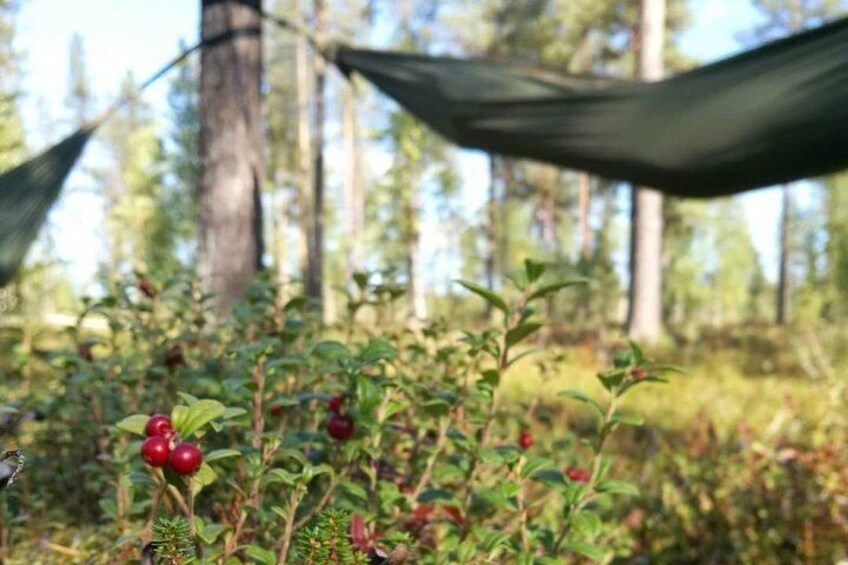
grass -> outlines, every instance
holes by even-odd
[[[689,429],[704,415],[710,418],[721,436],[731,433],[744,421],[754,433],[765,433],[788,408],[807,421],[817,421],[832,408],[827,401],[828,381],[811,379],[793,362],[792,347],[772,344],[768,349],[784,352],[784,358],[761,363],[756,360],[761,354],[737,343],[717,350],[709,343],[686,351],[665,349],[645,352],[652,358],[684,367],[688,374],[672,376],[668,384],[646,384],[626,396],[621,408],[642,416],[647,426],[671,433]],[[584,409],[556,393],[568,389],[579,389],[599,399],[605,398],[605,392],[596,378],[596,373],[608,367],[608,361],[600,359],[587,347],[572,346],[559,350],[563,359],[543,376],[537,364],[527,359],[511,369],[504,382],[506,397],[516,401],[528,401],[536,396],[544,404],[560,405],[567,414]],[[751,367],[758,365],[763,369],[752,374]],[[846,371],[839,367],[835,373],[845,375]]]

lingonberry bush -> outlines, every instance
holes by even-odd
[[[548,354],[529,345],[543,324],[537,312],[551,295],[584,284],[584,280],[547,281],[543,264],[527,260],[525,271],[511,279],[514,291],[505,297],[468,282],[458,283],[490,304],[499,316],[493,327],[459,332],[438,321],[413,330],[389,322],[403,288],[374,275],[357,273],[344,327],[322,331],[304,298],[283,299],[275,285],[260,280],[229,323],[215,327],[205,319],[204,297],[195,287],[173,282],[119,290],[87,310],[106,314],[113,332],[109,342],[84,341],[92,356],[66,360],[96,381],[98,404],[92,433],[102,438],[91,446],[99,452],[98,485],[112,485],[99,507],[112,519],[117,537],[110,555],[124,559],[140,553],[167,563],[251,561],[262,563],[481,563],[486,562],[559,563],[568,558],[601,560],[623,549],[616,541],[617,525],[606,521],[618,498],[635,494],[637,488],[617,477],[603,447],[620,425],[640,425],[639,417],[620,411],[619,399],[640,385],[661,381],[674,367],[649,363],[637,345],[616,356],[613,368],[597,376],[607,398],[596,399],[574,389],[560,393],[586,405],[595,421],[593,434],[566,441],[533,436],[533,414],[507,401],[501,383],[507,373]],[[146,363],[136,355],[153,356],[157,363]],[[363,314],[380,323],[359,323]]]
[[[384,273],[357,273],[349,295],[346,320],[336,328],[322,328],[306,298],[284,298],[281,289],[266,280],[256,281],[245,301],[224,324],[209,321],[206,296],[192,281],[139,279],[116,287],[102,300],[87,303],[74,333],[75,347],[52,360],[67,375],[59,390],[41,392],[45,425],[34,446],[58,455],[33,466],[32,476],[42,484],[52,481],[56,489],[40,496],[43,511],[72,507],[80,526],[99,524],[96,539],[76,549],[77,558],[108,562],[138,559],[161,563],[550,563],[627,555],[631,544],[617,520],[616,508],[638,491],[616,468],[607,453],[608,439],[619,427],[641,425],[639,416],[622,411],[620,399],[678,369],[650,362],[636,343],[615,357],[612,368],[597,375],[602,398],[574,390],[543,392],[575,401],[573,407],[592,422],[591,431],[545,430],[550,423],[537,416],[535,407],[512,402],[501,383],[511,371],[557,371],[550,352],[533,346],[544,324],[540,312],[555,293],[579,291],[585,280],[548,280],[544,264],[528,261],[502,296],[468,282],[457,283],[490,305],[495,315],[491,326],[460,330],[438,321],[411,328],[394,322],[404,290]],[[86,332],[83,320],[96,313],[108,320],[108,333]]]

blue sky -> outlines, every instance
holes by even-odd
[[[24,56],[22,89],[25,97],[22,105],[30,147],[38,149],[60,138],[69,128],[62,121],[67,80],[67,47],[73,32],[81,34],[85,42],[88,69],[99,108],[113,100],[123,77],[130,70],[138,80],[146,77],[174,55],[180,39],[193,43],[198,34],[199,0],[24,0],[19,15],[16,45]],[[79,290],[88,290],[103,246],[100,228],[100,203],[95,195],[85,189],[85,179],[76,174],[50,218],[51,232],[58,256],[64,261]],[[706,63],[743,49],[736,37],[755,24],[757,17],[748,0],[692,0],[693,26],[681,39],[684,53]],[[754,239],[769,278],[775,279],[777,230],[780,202],[778,190],[768,189],[750,193],[742,197]],[[483,188],[487,181],[487,163],[479,152],[461,151],[458,162],[464,185],[463,206],[468,217],[473,217],[482,202]],[[167,81],[162,81],[148,92],[146,98],[162,119]],[[438,253],[438,238],[428,238],[425,232],[424,257]],[[438,235],[437,225],[425,222],[424,229]],[[86,160],[96,159],[96,155],[87,155]]]

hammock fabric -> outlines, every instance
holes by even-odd
[[[357,72],[428,125],[456,144],[501,154],[538,160],[589,172],[615,180],[625,180],[680,196],[713,197],[824,174],[848,167],[848,18],[774,43],[657,83],[613,83],[573,77],[556,78],[495,63],[372,51],[339,47],[335,61],[346,73]]]
[[[668,193],[686,196],[712,197],[828,173],[848,167],[848,23],[848,18],[765,46],[715,64],[658,83],[614,82],[574,77],[557,77],[495,63],[362,50],[341,46],[334,54],[336,64],[346,73],[357,72],[447,138],[459,144],[501,154],[534,159],[652,187]],[[0,287],[11,280],[61,191],[61,187],[100,121],[81,129],[34,158],[0,175]],[[142,91],[201,44],[188,49],[145,82]],[[300,27],[277,23],[304,33]]]
[[[27,251],[37,235],[51,207],[58,197],[65,180],[94,132],[94,128],[85,128],[79,130],[59,143],[35,157],[0,175],[0,287],[9,282],[21,264]]]

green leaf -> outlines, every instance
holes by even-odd
[[[269,407],[279,407],[284,408],[299,406],[301,401],[297,398],[283,396],[277,398],[270,402]]]
[[[641,416],[633,414],[626,414],[616,412],[610,420],[610,424],[622,424],[634,426],[641,426],[644,424],[644,420]]]
[[[117,505],[115,500],[111,498],[101,499],[98,503],[101,509],[110,519],[116,520],[118,512],[117,511]]]
[[[195,529],[198,536],[206,545],[212,545],[223,531],[227,530],[227,526],[213,523],[206,524],[201,517],[195,516]]]
[[[374,363],[383,360],[390,360],[395,358],[397,353],[395,348],[391,343],[381,340],[372,340],[369,344],[359,355],[359,359],[365,363]]]
[[[350,357],[350,353],[347,347],[343,344],[337,341],[322,341],[314,345],[312,349],[312,354],[319,359],[327,361],[336,361]]]
[[[518,343],[531,334],[541,328],[543,324],[535,322],[526,322],[508,331],[505,338],[507,347],[510,347]]]
[[[529,284],[526,273],[524,272],[514,272],[506,275],[506,278],[511,281],[516,288],[521,291],[526,290]]]
[[[141,414],[137,414],[126,417],[114,425],[115,427],[120,430],[141,436],[145,436],[145,429],[149,416]]]
[[[638,496],[639,492],[638,488],[634,485],[623,481],[611,480],[607,480],[599,483],[596,487],[596,491],[611,494],[623,494],[627,495]]]
[[[479,380],[490,388],[495,388],[499,385],[500,381],[500,372],[495,369],[489,369],[482,372],[481,380]]]
[[[585,537],[591,538],[596,536],[600,531],[602,526],[602,522],[599,516],[590,510],[584,510],[579,513],[571,517],[570,521],[571,525],[576,532]]]
[[[481,461],[486,464],[495,467],[502,465],[504,463],[504,459],[501,454],[497,449],[490,447],[484,447],[479,450],[478,454]]]
[[[237,450],[233,449],[218,449],[220,450],[215,450],[207,454],[204,458],[206,462],[211,462],[228,458],[241,456],[241,452]]]
[[[354,272],[352,277],[356,285],[360,290],[364,290],[366,287],[368,282],[369,276],[368,272]]]
[[[217,475],[210,465],[204,462],[198,471],[192,478],[192,488],[195,495],[205,486],[212,484],[216,480]]]
[[[600,373],[598,373],[597,377],[605,389],[609,391],[621,384],[621,383],[627,374],[627,369],[620,368]]]
[[[377,382],[371,376],[363,374],[358,374],[355,381],[356,395],[360,410],[367,413],[374,409],[380,403],[382,390]]]
[[[247,410],[243,408],[239,407],[232,407],[227,409],[221,414],[221,419],[225,420],[235,418],[247,414]]]
[[[528,258],[524,260],[525,266],[525,271],[528,282],[532,284],[539,279],[546,269],[546,264],[542,262],[538,262]]]
[[[450,412],[451,404],[442,398],[435,398],[425,402],[421,405],[421,409],[430,415],[437,417],[446,415]]]
[[[628,367],[634,362],[632,350],[626,350],[624,351],[618,351],[614,356],[613,362],[616,369],[620,369]]]
[[[210,399],[197,400],[198,401],[184,411],[177,411],[178,406],[173,409],[172,416],[172,422],[176,430],[184,440],[190,438],[203,428],[207,424],[213,420],[223,415],[228,409],[219,401]]]
[[[250,545],[243,548],[243,551],[246,556],[264,565],[274,565],[276,562],[276,555],[271,551],[255,545]]]
[[[132,472],[129,476],[129,480],[132,485],[137,486],[141,485],[146,487],[153,486],[157,484],[155,480],[148,474],[144,473]]]
[[[644,351],[638,343],[633,340],[628,340],[630,345],[633,356],[634,361],[637,366],[644,362],[645,358]]]
[[[419,495],[418,500],[419,503],[427,503],[437,501],[452,502],[456,502],[454,495],[449,491],[445,489],[431,488],[425,490]]]
[[[369,496],[366,490],[360,485],[352,481],[345,479],[338,482],[338,487],[353,497],[365,502],[369,502]]]
[[[194,396],[187,393],[181,392],[177,392],[178,396],[180,396],[185,402],[188,406],[192,406],[194,404],[198,401],[198,398]]]
[[[532,476],[533,480],[552,486],[562,486],[566,484],[564,472],[554,469],[543,469],[535,472]]]
[[[267,475],[265,482],[271,484],[269,483],[281,482],[288,486],[294,486],[300,477],[300,474],[295,474],[281,468],[273,468]]]
[[[552,461],[538,457],[528,456],[522,465],[520,471],[520,478],[525,479],[532,476],[536,473],[546,469],[552,469],[555,467]]]
[[[510,359],[507,364],[507,367],[510,367],[519,361],[523,359],[528,356],[533,355],[543,350],[540,348],[532,348],[521,353]]]
[[[470,291],[485,299],[489,303],[505,313],[508,313],[509,307],[503,298],[491,291],[474,283],[458,280],[456,282]]]
[[[488,530],[479,537],[481,538],[480,543],[481,549],[491,558],[493,553],[509,545],[510,534],[502,531],[492,530]]]
[[[296,296],[292,298],[284,305],[283,310],[287,312],[300,309],[309,303],[307,298],[303,296]]]
[[[673,372],[681,374],[688,374],[688,371],[684,368],[679,366],[667,364],[650,364],[640,367],[645,370],[651,372]]]
[[[593,399],[581,391],[575,390],[567,390],[559,392],[559,395],[568,397],[590,405],[596,409],[599,414],[603,414],[603,410],[598,402]]]
[[[578,553],[595,561],[601,561],[605,556],[606,552],[601,548],[589,543],[576,541],[574,542],[570,542],[563,544],[563,549],[577,553]]]
[[[530,302],[547,296],[568,287],[588,283],[588,279],[580,277],[582,278],[575,278],[562,281],[543,286],[534,292],[528,297],[527,302]]]
[[[323,474],[334,475],[335,473],[334,468],[327,464],[320,464],[320,465],[309,467],[309,475],[311,480],[318,476]]]

